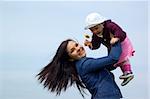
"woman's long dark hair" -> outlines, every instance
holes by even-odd
[[[79,77],[75,66],[75,62],[71,61],[69,61],[69,57],[70,58],[68,54],[66,49],[67,47],[67,45],[69,41],[74,41],[70,39],[66,39],[68,40],[63,41],[58,48],[56,53],[51,62],[41,70],[41,72],[37,75],[38,77],[38,81],[39,79],[40,83],[43,83],[45,89],[46,86],[51,92],[56,92],[56,95],[60,95],[61,91],[63,90],[65,91],[67,87],[73,85],[71,84],[75,83],[82,96],[84,97],[83,94],[84,90],[83,90],[85,87],[83,83],[82,82]]]

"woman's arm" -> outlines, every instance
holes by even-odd
[[[105,57],[97,58],[85,58],[82,62],[82,68],[85,72],[89,72],[96,71],[96,70],[106,68],[108,66],[110,66],[114,64],[118,61],[121,54],[121,50],[122,51],[120,42],[117,42],[117,43],[113,45],[109,55]]]

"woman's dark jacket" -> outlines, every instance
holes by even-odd
[[[100,58],[94,58],[84,57],[77,61],[76,64],[77,71],[81,78],[83,82],[91,94],[92,95],[92,99],[119,99],[123,96],[122,95],[119,88],[116,83],[114,79],[114,75],[106,68],[111,67],[118,61],[118,60],[122,50],[121,51],[121,46],[120,42],[117,42],[116,44],[112,46],[111,50],[108,56]]]

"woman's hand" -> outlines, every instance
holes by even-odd
[[[119,38],[112,37],[110,41],[110,45],[111,43],[112,45],[119,41]]]

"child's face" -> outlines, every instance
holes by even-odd
[[[103,26],[102,24],[99,24],[95,26],[90,28],[91,32],[97,35],[101,33],[102,32],[104,27]]]

